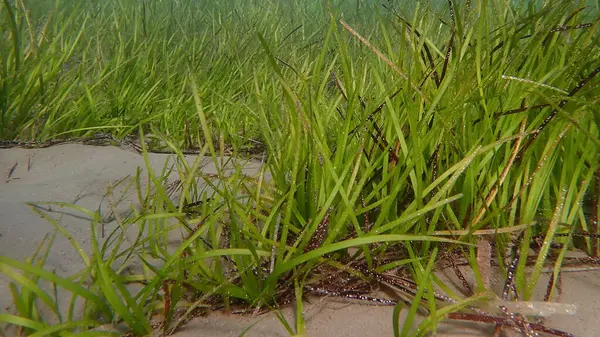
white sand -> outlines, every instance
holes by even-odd
[[[79,205],[93,210],[101,207],[103,215],[109,212],[104,197],[108,185],[128,175],[133,175],[138,167],[146,167],[140,155],[113,147],[98,147],[68,144],[44,149],[25,150],[16,148],[0,150],[0,251],[0,255],[21,259],[30,256],[42,238],[54,229],[51,225],[32,211],[25,203],[50,201],[75,202]],[[313,305],[306,305],[307,336],[392,336],[392,308],[342,303],[338,300],[323,300],[316,298]],[[600,336],[600,323],[597,318],[600,311],[600,272],[564,273],[562,302],[576,304],[578,312],[576,316],[560,315],[553,316],[546,320],[546,326],[562,329],[579,336]],[[215,313],[205,317],[197,317],[174,336],[239,336],[249,325],[259,321],[245,336],[287,336],[285,330],[272,314],[252,318]],[[67,240],[58,235],[46,265],[61,275],[69,275],[80,270],[84,265]],[[63,214],[61,222],[84,247],[89,250],[90,223],[81,213],[65,210],[69,214]],[[468,325],[454,322],[440,326],[440,336],[489,336],[493,329],[488,325]],[[0,277],[0,313],[12,311],[11,297],[6,277]],[[151,163],[155,170],[161,170],[165,161],[166,155],[150,154]],[[8,181],[4,179],[7,172],[16,163],[18,164]],[[289,308],[284,311],[293,325],[293,310]],[[256,172],[259,166],[255,163],[248,168],[249,172]],[[62,214],[53,212],[57,220]],[[132,196],[124,204],[134,201]],[[209,164],[205,170],[214,170]],[[107,223],[107,228],[115,224]],[[31,165],[28,171],[28,161]]]

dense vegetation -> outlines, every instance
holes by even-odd
[[[554,281],[575,236],[598,234],[600,115],[600,40],[599,5],[568,1],[512,3],[502,0],[430,2],[378,1],[86,1],[4,0],[0,12],[2,70],[0,80],[0,139],[40,140],[108,132],[118,138],[137,134],[143,146],[148,135],[162,138],[178,155],[181,201],[171,201],[164,177],[148,173],[151,187],[143,187],[141,173],[134,179],[142,208],[119,222],[118,228],[104,240],[96,233],[98,214],[88,210],[94,231],[91,250],[80,250],[85,269],[75,276],[58,276],[43,270],[43,248],[37,265],[0,257],[1,270],[15,281],[16,315],[0,314],[0,320],[24,327],[23,333],[65,336],[69,330],[121,321],[137,336],[151,333],[149,317],[158,311],[164,314],[163,332],[173,330],[196,310],[273,308],[310,294],[363,296],[391,273],[405,273],[416,285],[403,290],[411,297],[408,319],[395,333],[410,334],[434,330],[441,319],[491,295],[478,261],[481,240],[492,245],[493,262],[523,300],[530,300],[543,268],[555,268]],[[439,250],[452,251],[472,267],[477,283],[464,296],[453,291],[432,272],[444,261],[455,258]],[[58,305],[42,285],[45,279],[87,301],[87,317],[59,314]],[[226,148],[235,156],[251,152],[264,158],[264,170],[256,177],[243,176],[240,163],[233,172],[220,163]],[[217,175],[202,174],[199,160],[188,166],[180,150],[198,147],[222,169]],[[184,230],[184,243],[175,252],[164,249],[168,230]],[[142,234],[132,247],[123,240],[124,231],[133,226]],[[597,257],[598,240],[587,238],[577,247]],[[410,328],[419,307],[430,312],[417,331]],[[125,277],[118,272],[133,262],[143,266],[142,273]],[[49,306],[56,317],[40,318],[37,305]],[[292,335],[304,333],[301,314],[294,329],[282,320]],[[69,235],[59,223],[53,222],[58,234]],[[539,242],[534,255],[529,252],[531,242]],[[130,283],[143,285],[134,292],[127,289]],[[439,297],[436,288],[446,291],[449,297]],[[552,282],[548,300],[557,292]],[[353,280],[343,285],[337,277]]]

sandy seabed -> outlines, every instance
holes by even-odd
[[[129,175],[135,175],[137,167],[146,168],[142,156],[116,147],[98,147],[73,144],[66,144],[43,149],[24,149],[16,148],[0,150],[0,169],[3,173],[0,183],[0,255],[22,260],[32,254],[45,235],[53,231],[52,225],[31,210],[25,202],[38,202],[57,201],[71,203],[93,210],[100,208],[101,212],[108,215],[109,211],[105,197],[107,186]],[[392,321],[393,307],[373,306],[331,298],[315,298],[305,305],[306,336],[392,336]],[[562,293],[557,301],[575,305],[578,312],[574,315],[554,315],[545,319],[544,325],[572,333],[576,336],[600,336],[600,271],[576,272],[566,272],[562,274]],[[274,337],[288,335],[273,313],[256,317],[214,313],[204,317],[196,317],[174,335],[179,337],[204,336],[239,336],[247,327],[254,325],[244,336]],[[45,266],[60,275],[70,275],[82,269],[83,263],[66,238],[57,236]],[[56,217],[85,249],[90,249],[90,223],[83,215],[70,212],[56,212]],[[492,336],[493,325],[448,321],[441,324],[437,336]],[[0,275],[0,312],[12,312],[12,302],[7,278]],[[157,172],[163,168],[167,155],[149,154],[151,165]],[[258,162],[250,162],[246,169],[248,174],[257,173],[260,166]],[[287,308],[282,311],[293,325],[293,308]],[[214,172],[214,166],[209,162],[203,169]],[[543,294],[545,287],[542,283],[539,293]],[[13,167],[10,177],[4,179]],[[68,303],[68,298],[63,301],[63,306]],[[504,335],[520,335],[508,332]],[[134,200],[130,194],[130,202]]]

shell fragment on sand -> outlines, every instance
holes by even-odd
[[[545,317],[553,315],[575,315],[577,311],[577,306],[573,304],[551,302],[533,301],[506,301],[498,300],[493,304],[499,307],[502,306],[506,307],[509,311],[522,314],[523,315],[532,315]]]

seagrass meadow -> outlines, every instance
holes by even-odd
[[[507,303],[529,303],[567,310],[558,303],[563,268],[578,268],[583,273],[598,266],[600,167],[600,1],[535,1],[253,0],[249,1],[155,0],[3,0],[0,10],[0,148],[43,148],[62,143],[109,139],[108,145],[130,144],[146,162],[124,185],[137,197],[129,213],[109,219],[115,225],[105,232],[103,214],[62,199],[29,205],[48,222],[48,235],[27,260],[16,259],[0,248],[0,273],[13,294],[13,306],[0,314],[0,336],[166,336],[177,332],[193,317],[219,311],[243,315],[275,312],[289,335],[306,336],[303,307],[310,297],[329,297],[394,307],[393,336],[434,335],[442,321],[459,320],[491,324],[497,337],[505,329],[529,335],[572,336],[537,319],[542,310],[522,314]],[[81,272],[63,275],[44,267],[56,236],[66,237],[82,260]],[[48,205],[86,214],[91,239],[79,243],[52,213]],[[171,152],[174,164],[157,171],[149,162],[150,153]],[[542,298],[533,296],[544,273],[551,275]],[[242,169],[247,161],[260,161],[260,170],[250,175]],[[439,273],[449,269],[459,281],[455,288]],[[278,310],[293,305],[295,318],[288,321]],[[178,247],[166,249],[173,232],[179,235]],[[385,287],[394,289],[394,294],[377,292]],[[106,198],[118,200],[109,187]],[[208,160],[215,171],[202,170]],[[14,168],[7,168],[6,185]],[[133,230],[134,241],[124,239]]]

